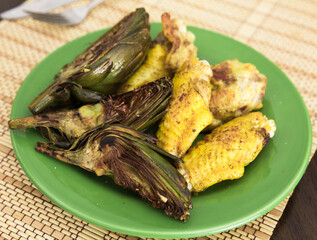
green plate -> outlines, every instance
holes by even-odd
[[[14,150],[19,161],[25,172],[38,189],[56,204],[70,213],[86,221],[109,230],[136,236],[160,238],[180,238],[204,236],[228,230],[247,223],[265,214],[281,202],[294,188],[302,176],[307,166],[311,150],[312,133],[309,115],[304,103],[298,91],[284,73],[274,64],[261,54],[249,47],[235,40],[217,33],[193,27],[189,28],[196,36],[196,43],[200,59],[205,59],[214,64],[230,59],[237,58],[241,61],[253,63],[269,79],[262,112],[276,121],[277,131],[274,137],[263,150],[254,162],[247,167],[243,178],[232,181],[227,181],[214,185],[201,194],[192,197],[193,207],[190,218],[186,223],[181,222],[165,215],[161,210],[152,208],[149,204],[134,193],[116,186],[109,177],[99,177],[75,166],[68,165],[34,151],[36,141],[43,141],[42,137],[35,131],[11,131],[11,137]],[[24,81],[18,92],[12,107],[11,119],[19,118],[31,115],[28,109],[28,104],[42,91],[50,84],[54,76],[63,65],[71,61],[74,57],[85,49],[98,37],[106,31],[102,30],[86,35],[66,44],[49,55],[35,67]],[[159,23],[153,23],[151,31],[152,36],[156,36],[162,27]]]

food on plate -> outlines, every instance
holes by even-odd
[[[119,88],[118,93],[121,93],[133,90],[149,82],[153,81],[158,78],[163,77],[172,77],[172,73],[166,69],[165,64],[165,60],[168,50],[166,44],[166,40],[163,35],[163,39],[156,38],[152,43],[147,55],[146,59],[140,68]]]
[[[69,149],[62,149],[54,147],[51,143],[37,142],[36,150],[64,162],[76,165],[90,171],[94,172],[99,176],[104,175],[111,176],[116,184],[135,191],[157,208],[162,208],[166,214],[185,222],[189,216],[189,211],[192,207],[190,190],[188,190],[186,181],[173,165],[173,163],[182,161],[159,148],[155,145],[156,139],[148,135],[139,132],[127,127],[118,125],[110,125],[97,128],[86,132],[77,139]]]
[[[150,33],[149,16],[144,8],[140,8],[125,17],[97,40],[87,48],[84,52],[79,55],[70,63],[66,65],[56,74],[54,82],[31,102],[29,106],[30,111],[35,114],[42,112],[51,106],[59,106],[64,104],[73,105],[78,105],[78,103],[95,103],[100,101],[105,95],[114,93],[117,89],[119,85],[126,81],[142,64],[148,51],[151,40]]]
[[[254,160],[276,131],[275,120],[269,120],[260,112],[250,112],[261,108],[267,82],[267,78],[250,63],[242,63],[235,59],[222,62],[212,67],[208,62],[197,58],[197,49],[194,44],[195,38],[194,34],[187,30],[185,22],[179,19],[172,19],[168,12],[161,15],[162,30],[151,43],[149,17],[144,8],[140,8],[125,17],[71,62],[63,67],[55,76],[55,81],[43,92],[35,98],[29,107],[34,116],[10,120],[8,125],[12,129],[36,128],[50,143],[37,142],[36,150],[64,162],[75,165],[100,175],[111,176],[116,184],[134,191],[150,202],[154,207],[163,209],[166,214],[185,222],[190,215],[189,211],[192,207],[191,192],[200,192],[213,185],[224,180],[240,178],[244,173],[244,167]],[[198,135],[203,130],[212,132],[192,146]],[[156,130],[156,138],[147,134]],[[161,119],[157,130],[154,124]],[[141,133],[154,126],[148,133]]]
[[[197,54],[197,49],[194,43],[195,39],[195,35],[191,32],[187,30],[186,24],[183,20],[179,19],[171,19],[170,13],[163,13],[161,17],[163,32],[166,37],[171,44],[171,48],[169,52],[166,57],[165,63],[168,70],[175,72],[183,66],[183,64],[187,62],[192,59],[196,58]]]
[[[73,139],[78,137],[86,131],[95,127],[101,124],[120,123],[141,131],[146,129],[155,123],[165,115],[167,106],[170,98],[173,86],[171,81],[166,78],[162,78],[147,84],[135,90],[119,95],[111,96],[94,105],[85,105],[77,109],[52,113],[45,113],[23,118],[10,120],[8,125],[12,129],[18,129],[22,130],[28,128],[38,128],[44,136],[60,146],[66,146],[70,144]]]
[[[262,108],[262,100],[264,96],[267,82],[267,78],[257,70],[257,69],[253,64],[247,63],[242,63],[236,59],[235,59],[222,62],[212,67],[213,75],[210,82],[216,87],[211,91],[210,105],[210,109],[214,117],[211,127],[215,127],[234,118],[248,113],[251,111]]]
[[[184,64],[182,68],[176,73],[173,79],[173,94],[169,104],[167,112],[159,124],[159,128],[157,132],[158,146],[162,148],[166,151],[176,156],[181,157],[188,150],[195,139],[201,131],[213,121],[213,116],[209,109],[210,94],[212,87],[210,80],[212,73],[208,61],[201,61],[196,58]]]
[[[189,61],[197,56],[197,49],[194,44],[195,37],[194,34],[187,30],[186,23],[180,19],[171,19],[170,14],[165,12],[161,17],[163,30],[160,32],[152,43],[145,61],[141,67],[121,86],[118,92],[120,93],[132,90],[142,85],[161,77],[167,76],[172,77],[175,72],[186,62]]]
[[[253,112],[234,119],[216,128],[202,140],[196,143],[183,158],[184,163],[180,163],[180,171],[188,182],[192,192],[200,192],[212,185],[228,179],[236,179],[242,177],[244,173],[244,167],[253,161],[274,134],[276,129],[275,122],[269,119],[260,112]]]

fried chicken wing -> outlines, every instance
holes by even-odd
[[[253,110],[257,110],[262,108],[262,100],[264,95],[267,82],[267,78],[257,70],[255,66],[249,63],[241,63],[236,59],[225,61],[212,67],[213,75],[211,82],[217,87],[211,92],[210,109],[215,118],[211,127],[215,127],[234,118],[248,113]]]
[[[196,143],[183,158],[184,163],[180,165],[180,171],[191,186],[193,192],[200,192],[212,185],[227,179],[236,179],[242,177],[244,173],[244,167],[253,161],[267,143],[274,135],[276,128],[275,124],[273,120],[269,120],[260,112],[254,112],[234,119],[213,130],[210,134],[206,135],[204,139]]]
[[[166,68],[173,72],[175,72],[186,62],[191,59],[196,58],[197,54],[197,49],[194,44],[195,39],[195,35],[191,32],[187,30],[186,24],[183,20],[179,19],[171,19],[170,13],[163,13],[161,17],[163,32],[166,37],[171,44],[171,48],[166,58]]]
[[[212,73],[208,62],[195,59],[190,62],[186,63],[175,75],[173,79],[173,84],[174,86],[171,100],[169,104],[167,113],[163,118],[160,124],[157,133],[158,141],[158,146],[172,154],[179,157],[185,154],[201,130],[202,130],[212,122],[213,118],[212,114],[209,109],[209,102],[212,85],[210,84],[210,80]]]

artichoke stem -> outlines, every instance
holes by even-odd
[[[30,111],[34,114],[38,114],[40,113],[49,106],[53,103],[57,101],[62,97],[63,98],[69,98],[69,91],[63,92],[58,92],[59,85],[62,84],[60,81],[55,81],[46,89],[33,100],[28,106]]]
[[[65,153],[66,152],[62,149],[57,148],[53,146],[48,143],[41,142],[37,142],[37,144],[35,148],[36,151],[40,152],[57,159],[63,162],[80,166],[84,168],[86,167],[82,166],[81,158],[72,157],[68,156],[70,154],[74,156],[76,155],[76,152],[69,152],[69,154]],[[90,170],[91,172],[91,168],[86,170]]]
[[[38,126],[44,123],[43,122],[43,121],[39,123],[39,119],[34,117],[35,116],[29,116],[31,117],[27,117],[18,119],[9,120],[9,125],[10,129],[17,129],[24,130],[26,128],[33,128]]]
[[[50,105],[50,104],[54,102],[54,97],[53,97],[47,93],[51,90],[49,89],[48,89],[46,90],[35,98],[29,105],[29,109],[33,114],[37,114],[41,112]]]
[[[61,150],[57,148],[52,147],[48,144],[43,142],[38,142],[35,149],[40,152],[43,153],[44,153],[61,161],[69,163],[69,159],[64,156],[64,151]]]

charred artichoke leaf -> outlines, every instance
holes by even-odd
[[[140,8],[129,14],[92,44],[85,51],[79,55],[70,63],[66,65],[56,74],[54,82],[31,102],[29,106],[30,111],[34,114],[41,113],[50,106],[57,105],[56,108],[67,101],[72,102],[81,102],[83,98],[85,103],[95,103],[100,101],[99,95],[112,94],[116,86],[120,83],[126,81],[133,72],[137,70],[144,60],[150,45],[151,39],[149,31],[149,17],[144,8]],[[79,90],[74,92],[70,84],[63,85],[66,82],[73,82],[89,90],[90,94],[82,97]],[[61,89],[69,94],[67,99],[59,98]],[[76,90],[80,89],[77,86]]]
[[[76,109],[52,113],[45,113],[23,118],[10,120],[8,125],[12,129],[18,129],[23,130],[29,128],[36,128],[40,130],[41,134],[59,146],[67,146],[66,142],[71,143],[72,139],[77,138],[86,131],[95,127],[101,124],[118,123],[129,126],[140,131],[144,131],[150,127],[165,115],[171,94],[173,85],[169,78],[162,78],[145,85],[133,91],[114,96],[110,96],[96,104],[92,105],[88,104]],[[79,91],[84,90],[80,87],[73,83],[66,83],[73,85],[73,91]],[[85,94],[80,95],[84,96]]]
[[[132,12],[126,16],[110,29],[103,35],[88,47],[84,52],[80,54],[70,63],[65,65],[55,77],[57,79],[67,79],[77,73],[81,71],[89,66],[93,64],[98,64],[97,62],[107,53],[122,40],[129,36],[133,34],[141,31],[144,29],[150,29],[149,18],[148,14],[144,8],[139,8]]]
[[[120,122],[121,124],[129,126],[136,130],[143,131],[147,130],[151,126],[165,115],[169,101],[170,100],[173,87],[172,81],[168,77],[164,77],[154,81],[142,86],[136,90],[121,94],[116,97],[118,98],[123,97],[125,103],[129,103],[126,116]]]
[[[94,103],[98,102],[106,97],[103,93],[97,92],[83,87],[82,82],[86,82],[83,80],[87,80],[86,85],[95,83],[104,79],[106,75],[108,75],[110,71],[112,66],[112,61],[107,60],[100,66],[96,67],[96,69],[91,70],[82,76],[78,78],[78,83],[69,81],[55,81],[52,85],[39,95],[35,98],[29,106],[29,109],[34,113],[38,113],[52,105],[52,104],[57,102],[61,102],[66,103],[62,105],[75,105],[74,100],[77,102],[76,99],[82,103]]]
[[[189,211],[192,207],[190,191],[188,190],[186,181],[183,177],[170,162],[175,160],[176,157],[170,158],[171,155],[162,151],[156,151],[157,147],[154,143],[155,139],[148,135],[141,133],[122,125],[111,125],[109,126],[89,131],[75,141],[73,145],[68,150],[56,148],[49,143],[37,143],[36,150],[64,162],[79,166],[89,171],[95,172],[98,176],[105,175],[111,176],[116,184],[134,191],[150,202],[154,207],[163,209],[166,214],[185,222],[189,216]]]
[[[73,98],[74,99],[69,99],[71,103],[71,108],[74,109],[74,108],[82,106],[83,104],[87,104],[96,103],[101,101],[106,98],[104,94],[85,88],[78,84],[74,84],[74,82],[70,88],[71,95]],[[78,105],[78,100],[81,103],[79,104]]]
[[[105,58],[105,60],[100,64],[95,67],[91,65],[91,68],[86,68],[82,71],[84,72],[79,72],[68,79],[74,82],[75,82],[83,87],[85,87],[89,88],[89,87],[99,83],[100,82],[109,74],[112,68],[113,64],[113,62],[109,59],[111,58]]]
[[[88,87],[89,89],[106,94],[110,94],[115,93],[117,88],[129,78],[142,64],[145,58],[149,48],[150,44],[150,35],[148,29],[144,29],[123,39],[114,46],[103,58],[109,58],[114,63],[112,68],[109,74],[101,81],[95,84]]]

